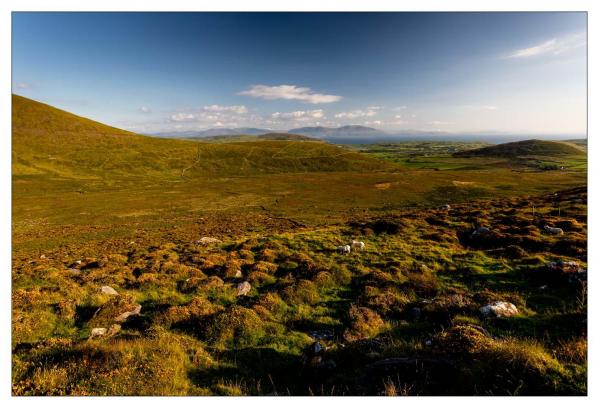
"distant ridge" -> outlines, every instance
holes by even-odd
[[[195,140],[207,142],[238,142],[261,141],[265,141],[269,140],[274,141],[303,141],[322,142],[322,140],[302,135],[283,133],[266,133],[268,134],[254,135],[226,135],[202,137],[191,137],[190,140]]]
[[[372,138],[388,136],[386,132],[370,127],[355,125],[348,125],[350,126],[332,127],[324,127],[320,126],[316,127],[304,127],[291,129],[287,132],[297,134],[323,139],[337,139]]]
[[[185,131],[161,132],[149,134],[147,136],[153,136],[169,138],[196,138],[220,136],[241,135],[261,135],[273,132],[273,130],[257,128],[249,128],[213,128],[201,131]]]
[[[513,158],[525,156],[560,156],[585,154],[585,152],[571,144],[562,142],[549,141],[532,139],[523,141],[506,143],[470,150],[454,153],[453,156],[458,157],[494,157]]]

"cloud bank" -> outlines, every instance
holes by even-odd
[[[248,89],[238,93],[240,95],[269,100],[276,100],[280,99],[287,100],[297,100],[305,103],[316,104],[321,104],[337,102],[343,98],[337,95],[330,95],[317,93],[306,87],[299,87],[295,85],[280,85],[276,86],[260,85],[253,85]]]

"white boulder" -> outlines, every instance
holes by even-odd
[[[497,301],[486,305],[480,308],[481,314],[485,317],[495,317],[499,318],[504,317],[509,317],[517,315],[519,312],[516,306],[509,302],[501,301]]]

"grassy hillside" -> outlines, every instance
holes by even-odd
[[[187,140],[161,139],[138,135],[101,124],[26,98],[13,95],[13,177],[37,175],[57,178],[118,180],[131,177],[158,180],[175,180],[184,177],[219,175],[244,175],[268,173],[326,171],[373,171],[393,168],[390,164],[334,146],[318,142],[300,143],[294,139],[306,140],[302,137],[280,140],[281,136],[273,135],[245,143],[201,144]]]
[[[523,156],[556,156],[579,155],[585,152],[570,144],[560,142],[536,140],[526,140],[523,141],[507,143],[470,150],[454,153],[454,157],[494,157],[515,158]]]

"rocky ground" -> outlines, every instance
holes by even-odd
[[[547,195],[476,201],[424,210],[390,212],[387,216],[352,218],[341,224],[315,229],[284,219],[268,219],[270,234],[241,228],[241,219],[196,220],[162,235],[140,233],[131,240],[112,240],[60,247],[52,251],[15,253],[13,260],[13,393],[19,395],[289,395],[586,395],[586,338],[587,320],[586,297],[587,212],[586,189],[578,188]],[[364,243],[364,249],[342,254],[336,248],[356,240]]]

